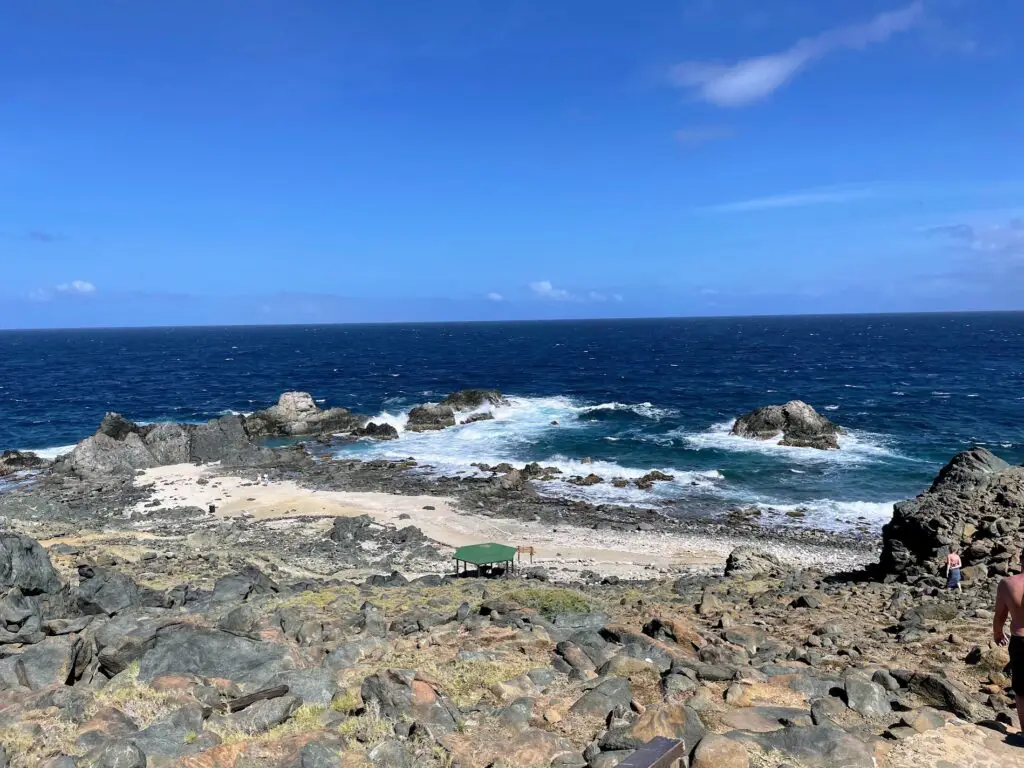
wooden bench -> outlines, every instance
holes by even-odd
[[[619,764],[619,768],[683,768],[686,754],[684,741],[657,737],[638,748],[634,753]]]

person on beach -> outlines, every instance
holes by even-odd
[[[961,584],[961,571],[962,563],[958,552],[954,550],[947,556],[946,569],[947,583],[946,585],[948,589],[955,589],[959,592],[962,591]]]
[[[1014,692],[1018,718],[1018,728],[1024,727],[1024,572],[1002,579],[997,588],[995,612],[993,623],[993,639],[998,646],[1009,646],[1009,651],[1011,674],[1011,686]],[[1004,626],[1008,617],[1010,618],[1011,634],[1009,641],[1004,633]],[[1024,550],[1020,557],[1021,569],[1024,570]]]

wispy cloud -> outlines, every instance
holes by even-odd
[[[625,300],[621,293],[607,293],[595,290],[590,290],[584,293],[576,294],[565,289],[556,287],[548,280],[531,282],[528,287],[536,297],[547,300],[554,301],[596,304],[610,302],[618,303]]]
[[[924,6],[922,0],[917,0],[904,8],[880,14],[868,22],[830,30],[814,37],[802,39],[785,51],[746,59],[732,64],[700,62],[684,62],[673,67],[670,72],[671,82],[677,86],[690,89],[702,100],[724,107],[740,107],[766,98],[813,62],[835,51],[846,49],[860,50],[874,44],[885,42],[893,35],[911,28],[924,18]]]
[[[840,188],[838,189],[827,189],[813,190],[768,196],[708,206],[699,210],[717,213],[745,212],[843,203],[866,198],[872,196],[872,190],[865,188]]]
[[[46,302],[51,300],[56,296],[77,296],[82,297],[93,296],[97,290],[95,285],[89,281],[79,280],[74,280],[56,285],[51,289],[35,289],[29,292],[28,297],[31,300],[37,302]]]
[[[486,294],[486,298],[491,301],[496,302],[500,302],[504,301],[504,297],[502,294],[495,292],[491,292]]]
[[[34,230],[29,232],[27,236],[30,241],[44,243],[51,243],[56,241],[59,239],[57,235],[43,231],[38,230]]]
[[[675,131],[674,136],[675,140],[683,144],[693,147],[711,142],[730,138],[735,135],[735,130],[729,126],[712,125],[708,126],[694,126]]]
[[[567,290],[555,287],[549,280],[543,280],[530,283],[529,286],[532,292],[537,296],[541,298],[559,301],[573,301],[577,299]]]
[[[929,230],[930,234],[943,237],[977,256],[1001,260],[1024,260],[1024,218],[1014,218],[1007,223],[980,225],[959,224],[937,227]]]
[[[63,294],[76,295],[91,295],[96,292],[96,288],[94,284],[90,282],[81,280],[76,280],[66,283],[62,283],[56,286],[56,291]]]

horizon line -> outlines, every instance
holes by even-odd
[[[487,319],[471,320],[425,320],[419,321],[397,320],[308,323],[234,323],[212,324],[96,326],[52,327],[16,327],[0,328],[0,333],[27,332],[135,330],[215,329],[220,328],[325,328],[343,326],[407,326],[418,325],[527,324],[562,323],[639,322],[659,320],[715,320],[748,319],[832,318],[855,317],[893,317],[1024,314],[1024,309],[994,309],[990,310],[949,310],[878,312],[847,312],[825,313],[816,312],[783,314],[685,315],[665,315],[588,318],[575,318],[571,317],[506,320]]]

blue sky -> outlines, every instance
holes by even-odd
[[[475,319],[1024,308],[1024,56],[1020,44],[1024,7],[1016,0],[833,1],[701,0],[632,4],[569,0],[339,3],[328,0],[144,3],[7,0],[0,19],[0,327]]]

